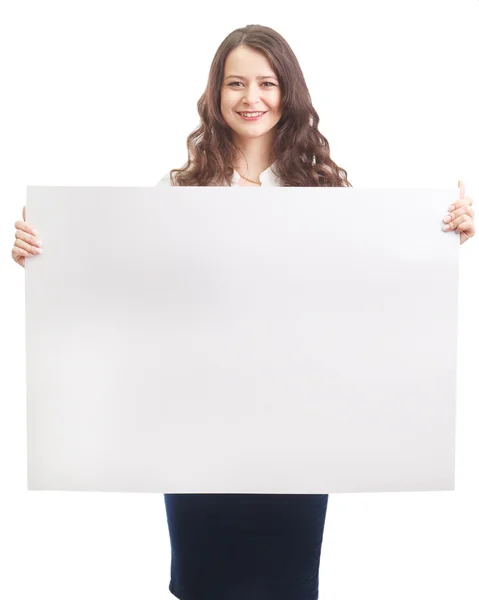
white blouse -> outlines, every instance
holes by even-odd
[[[268,187],[281,186],[278,178],[272,173],[271,167],[274,166],[274,162],[273,164],[260,174],[259,179],[264,187]],[[168,171],[156,185],[171,185],[170,180],[170,175]],[[240,175],[234,170],[232,181],[232,186],[237,186],[241,180]]]

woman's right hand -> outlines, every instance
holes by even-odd
[[[15,243],[12,252],[12,259],[24,268],[25,265],[25,259],[42,253],[42,243],[39,241],[34,228],[26,223],[26,207],[23,207],[23,213],[22,211],[23,220],[15,222],[16,233],[15,234]]]

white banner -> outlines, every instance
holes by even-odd
[[[43,254],[26,260],[26,294],[28,489],[180,493],[313,493],[454,490],[456,363],[459,235],[442,231],[444,213],[457,197],[457,189],[417,189],[165,187],[139,188],[28,186],[27,213],[45,246]]]

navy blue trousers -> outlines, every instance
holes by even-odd
[[[171,577],[169,589],[173,595],[182,600],[318,600],[318,590],[320,556],[329,495],[223,494],[164,494],[171,547]]]

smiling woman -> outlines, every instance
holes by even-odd
[[[170,184],[178,186],[234,185],[236,173],[250,184],[261,185],[260,175],[269,168],[282,186],[316,187],[350,186],[346,171],[337,166],[330,156],[328,140],[318,131],[319,117],[313,106],[303,74],[297,59],[286,40],[271,28],[258,25],[249,25],[234,31],[223,40],[213,58],[205,91],[197,102],[201,124],[187,137],[188,159],[182,168],[170,170]]]
[[[317,130],[319,118],[313,107],[299,64],[287,42],[274,30],[257,24],[234,30],[222,43],[213,59],[206,88],[198,103],[201,124],[188,138],[188,161],[182,169],[172,170],[161,179],[162,184],[184,186],[350,186],[346,174],[330,159],[328,142]],[[181,600],[313,600],[318,598],[319,566],[328,499],[328,494],[164,494],[171,547],[171,572],[170,591]]]

